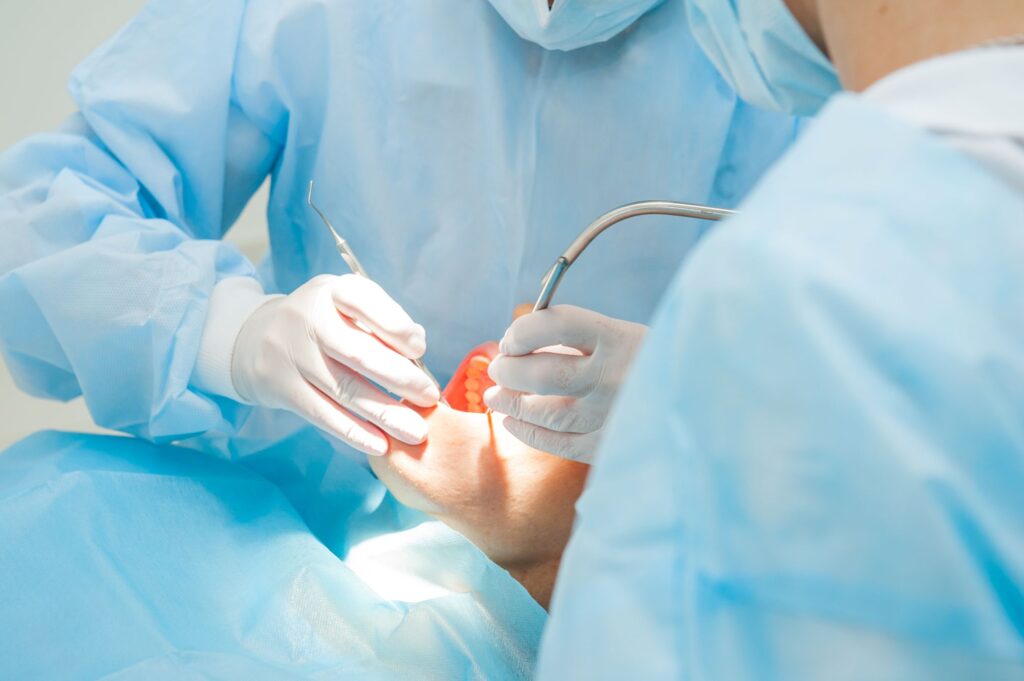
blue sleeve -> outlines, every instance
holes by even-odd
[[[240,407],[194,391],[189,384],[212,287],[224,277],[254,275],[253,265],[221,238],[274,165],[283,141],[287,116],[273,85],[261,77],[272,54],[273,31],[255,24],[244,0],[182,1],[157,0],[74,72],[69,87],[79,110],[59,131],[30,138],[0,156],[0,348],[19,386],[34,395],[66,400],[81,394],[97,424],[159,441],[226,427],[227,413]]]
[[[868,217],[877,204],[836,223],[817,201],[821,221],[801,229],[802,220],[771,204],[796,225],[789,229],[755,217],[774,214],[762,204],[709,236],[681,273],[658,314],[619,400],[578,509],[577,525],[561,565],[537,678],[620,678],[644,668],[647,678],[884,679],[895,668],[902,679],[935,679],[954,668],[965,678],[1002,678],[1020,656],[1020,577],[1024,554],[1019,545],[1022,434],[1013,414],[1024,388],[1021,355],[1005,300],[1006,283],[1019,262],[1020,247],[984,236],[950,243],[917,235],[961,226],[924,220],[919,233]],[[597,640],[629,640],[615,655],[595,655],[585,644]]]

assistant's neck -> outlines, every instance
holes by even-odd
[[[994,40],[1024,34],[1024,3],[1019,0],[858,0],[851,2],[840,0],[817,0],[817,11],[827,49],[845,87],[860,92],[887,75],[914,63],[944,54],[965,50]]]

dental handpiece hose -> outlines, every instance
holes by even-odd
[[[719,221],[738,213],[732,210],[703,205],[661,200],[636,202],[619,207],[603,214],[586,227],[555,262],[544,278],[541,291],[533,308],[533,312],[547,309],[561,281],[569,268],[594,240],[602,233],[614,225],[634,217],[646,215],[663,215],[711,221]],[[488,408],[487,413],[490,420],[492,411]]]
[[[603,232],[614,225],[631,218],[646,215],[663,215],[713,221],[719,221],[739,213],[732,210],[702,205],[669,201],[642,201],[622,206],[602,215],[594,221],[581,233],[555,262],[544,278],[542,288],[532,311],[537,311],[547,309],[562,279],[569,268],[594,240]]]

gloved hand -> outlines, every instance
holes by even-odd
[[[275,298],[257,308],[245,321],[237,338],[231,360],[231,378],[237,393],[250,403],[292,411],[328,433],[371,455],[385,455],[389,449],[385,433],[413,446],[426,440],[428,426],[420,415],[371,384],[370,380],[413,404],[424,407],[435,405],[440,397],[438,387],[409,360],[421,357],[426,348],[425,332],[376,283],[352,274],[341,276],[317,276],[287,296]]]
[[[610,318],[579,307],[561,305],[521,317],[510,326],[500,344],[500,355],[490,363],[489,374],[497,385],[485,391],[484,402],[496,412],[507,415],[504,426],[521,441],[531,446],[569,459],[591,462],[611,405],[647,330],[643,325]]]

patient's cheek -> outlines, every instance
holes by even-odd
[[[476,347],[466,355],[442,393],[448,405],[440,404],[435,409],[419,410],[428,422],[429,432],[427,441],[423,445],[411,446],[392,439],[389,454],[384,457],[370,457],[371,468],[399,500],[407,505],[437,516],[447,516],[472,503],[483,494],[491,493],[502,486],[503,464],[495,449],[488,419],[482,401],[482,393],[493,384],[487,373],[488,364],[498,353],[497,343],[489,342]]]
[[[372,469],[397,498],[405,504],[436,516],[446,516],[479,497],[481,493],[495,486],[501,475],[502,465],[490,443],[490,434],[486,415],[460,412],[443,405],[433,409],[421,410],[428,424],[429,434],[426,443],[415,447],[392,439],[389,453],[384,457],[370,457],[369,461]]]
[[[481,403],[473,398],[485,389],[487,363],[498,353],[495,343],[492,348],[481,346],[469,354],[443,393],[450,404],[422,411],[430,429],[427,442],[416,447],[392,440],[388,456],[368,458],[373,471],[401,502],[445,521],[463,533],[498,562],[507,565],[560,554],[572,525],[574,503],[581,491],[589,467],[529,448],[498,425],[493,429]]]
[[[429,427],[428,443],[414,447],[393,441],[389,454],[384,457],[369,457],[370,465],[381,480],[401,502],[438,518],[465,535],[498,563],[508,568],[558,558],[570,533],[574,515],[573,507],[582,490],[589,467],[529,448],[498,426],[492,434],[486,414],[459,412],[442,405],[425,414]]]

